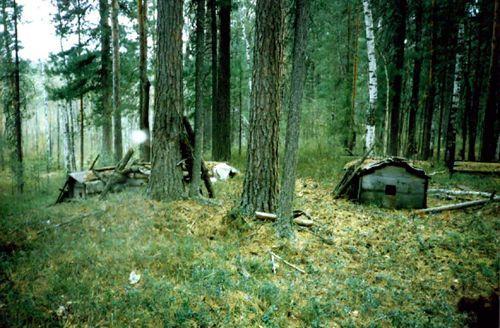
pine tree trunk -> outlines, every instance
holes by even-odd
[[[309,0],[297,0],[295,4],[295,15],[293,35],[292,66],[290,101],[288,109],[285,145],[285,152],[281,180],[281,189],[279,197],[278,220],[278,233],[283,237],[288,237],[292,235],[292,222],[293,204],[298,153],[301,119],[301,108],[306,71],[305,61],[306,63],[307,32],[309,24]]]
[[[24,189],[24,171],[23,162],[22,139],[22,123],[21,110],[20,87],[20,66],[19,55],[18,32],[18,24],[19,14],[16,0],[14,0],[13,3],[14,11],[13,15],[14,23],[14,92],[14,117],[15,139],[15,143],[13,161],[15,164],[15,168],[14,172],[16,180],[16,185],[17,191],[22,193]]]
[[[196,46],[195,79],[195,134],[193,158],[193,166],[192,179],[190,187],[190,196],[195,197],[199,195],[201,180],[201,166],[203,146],[204,124],[203,94],[202,85],[204,61],[204,48],[205,42],[204,38],[205,20],[205,0],[196,0]]]
[[[140,155],[142,160],[146,162],[150,161],[151,148],[149,114],[149,94],[150,84],[148,80],[147,71],[147,0],[138,0],[138,14],[139,36],[140,55],[139,60],[139,73],[140,77],[139,94],[140,94],[139,101],[139,126],[141,130],[146,136],[146,141],[140,145]]]
[[[218,75],[217,92],[217,111],[212,122],[213,126],[212,157],[214,161],[229,161],[231,157],[231,122],[230,91],[230,24],[231,0],[220,0],[219,14],[220,30]]]
[[[425,107],[422,130],[421,153],[421,157],[423,160],[427,160],[431,157],[431,153],[430,149],[433,117],[434,111],[435,92],[436,88],[435,83],[435,73],[437,57],[436,50],[437,43],[436,8],[435,0],[432,0],[431,16],[429,26],[430,24],[431,38],[430,61],[428,74],[427,89],[425,99]]]
[[[354,43],[353,51],[352,84],[351,95],[349,116],[348,120],[349,124],[348,126],[349,128],[347,132],[348,138],[347,147],[350,153],[353,153],[355,147],[356,141],[356,125],[355,118],[356,102],[355,104],[357,89],[358,65],[358,50],[359,28],[359,16],[356,12],[355,16],[355,20]]]
[[[174,200],[180,198],[184,195],[181,169],[178,165],[181,159],[180,148],[180,142],[182,125],[183,97],[182,33],[183,21],[183,0],[159,0],[157,11],[157,49],[155,103],[155,116],[153,132],[152,167],[148,190],[151,197],[157,200]]]
[[[391,61],[392,70],[389,93],[390,91],[389,124],[388,154],[394,156],[398,156],[399,134],[401,100],[402,86],[402,76],[404,67],[404,60],[406,28],[407,4],[406,0],[394,0],[394,6],[393,10],[394,16],[392,19],[394,25],[391,28],[392,33],[393,57]]]
[[[366,30],[368,65],[368,78],[369,104],[365,128],[365,149],[367,150],[372,149],[375,142],[375,112],[377,104],[378,92],[377,70],[377,66],[375,48],[375,40],[372,13],[369,0],[363,0],[364,17]]]
[[[217,16],[217,11],[216,0],[209,0],[210,14],[210,21],[211,43],[211,72],[212,84],[211,123],[211,135],[212,157],[214,157],[214,149],[216,141],[218,131],[216,131],[217,127],[218,113],[218,71],[219,73],[218,64],[218,39]]]
[[[114,150],[115,162],[119,162],[123,156],[122,126],[121,119],[120,71],[119,30],[118,15],[119,13],[118,0],[112,0],[112,32],[113,54],[113,106],[114,136]]]
[[[13,70],[12,47],[10,36],[10,33],[2,33],[3,49],[5,53],[2,64],[4,67],[6,78],[2,80],[3,84],[3,97],[2,101],[3,105],[3,109],[5,116],[5,148],[7,153],[9,165],[13,174],[15,169],[13,165],[16,165],[12,159],[14,152],[13,147],[14,149],[15,140],[13,106],[14,78]],[[8,14],[7,15],[6,1],[2,1],[2,11],[3,31],[9,31]]]
[[[406,156],[409,158],[415,156],[417,152],[416,135],[416,119],[419,106],[420,88],[420,77],[422,64],[421,45],[422,22],[423,12],[423,5],[421,0],[417,0],[414,5],[415,7],[415,55],[416,57],[414,63],[412,75],[412,90],[408,118],[407,143]]]
[[[82,93],[79,98],[79,112],[80,134],[80,170],[84,171],[84,160],[85,162],[84,153],[85,155],[84,146],[84,138],[85,134],[84,129],[84,98]],[[80,57],[82,47],[83,47],[81,38],[82,36],[82,17],[83,15],[80,11],[77,15],[77,29],[78,49],[78,54]],[[80,0],[77,0],[77,8],[81,8]]]
[[[455,159],[456,141],[456,116],[459,109],[460,96],[461,92],[462,74],[462,59],[463,37],[463,24],[459,23],[457,38],[457,45],[455,62],[454,77],[452,101],[448,119],[445,149],[445,165],[452,171]],[[458,14],[463,15],[461,11]]]
[[[481,161],[485,162],[489,161],[493,161],[498,158],[497,146],[499,135],[500,96],[500,52],[498,43],[500,38],[500,9],[499,0],[495,0],[494,18],[492,32],[491,49],[489,69],[488,91],[484,118],[481,151]]]
[[[472,85],[472,95],[470,115],[469,119],[468,150],[468,161],[476,161],[476,147],[478,119],[480,110],[481,97],[483,93],[483,80],[485,71],[484,70],[486,60],[485,55],[485,42],[486,44],[485,34],[483,30],[486,26],[488,12],[487,7],[491,0],[482,0],[480,4],[479,12],[478,14],[479,20],[476,27],[478,31],[477,36],[477,46],[475,56],[474,71],[475,69]]]
[[[249,141],[247,159],[247,170],[245,175],[241,203],[242,212],[251,215],[257,210],[273,213],[276,208],[278,185],[278,155],[279,133],[279,117],[281,98],[280,92],[283,52],[283,0],[257,0],[256,9],[256,16],[253,75],[252,98],[252,108],[250,116]]]
[[[100,87],[100,108],[102,131],[102,152],[101,156],[103,163],[109,164],[112,160],[112,106],[111,102],[112,94],[111,66],[110,45],[110,37],[111,33],[109,23],[109,0],[99,0],[100,28],[101,58]]]

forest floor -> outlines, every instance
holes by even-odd
[[[310,213],[317,223],[314,232],[304,229],[296,232],[295,239],[287,243],[277,238],[272,223],[253,221],[242,227],[228,222],[227,214],[239,201],[243,176],[215,185],[218,203],[208,204],[187,200],[167,204],[147,199],[141,190],[111,194],[105,202],[94,198],[51,206],[63,181],[62,175],[41,176],[23,196],[15,196],[5,174],[0,184],[0,326],[40,325],[45,326],[247,326],[408,327],[462,327],[468,318],[456,308],[460,297],[487,295],[498,286],[500,221],[498,205],[426,216],[415,216],[408,211],[383,209],[331,198],[331,192],[342,172],[341,168],[349,159],[335,159],[332,155],[315,152],[301,155],[296,207]],[[480,179],[464,175],[436,174],[431,181],[431,187],[448,187],[464,186],[474,190],[499,190],[500,180],[492,177]],[[277,260],[274,274],[269,250],[304,270],[304,274]],[[132,285],[129,280],[131,270],[140,275],[140,280]],[[448,202],[437,198],[429,198],[429,206]],[[242,157],[232,163],[241,169]],[[441,169],[428,167],[428,172]]]

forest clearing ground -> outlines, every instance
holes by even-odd
[[[296,207],[309,213],[318,224],[314,235],[305,229],[296,232],[295,239],[287,243],[277,238],[272,224],[252,220],[249,227],[237,227],[227,223],[226,215],[239,201],[243,176],[215,185],[219,205],[205,205],[189,199],[168,204],[149,200],[138,190],[112,194],[105,203],[95,198],[47,207],[55,198],[62,177],[52,179],[46,190],[29,192],[20,199],[12,196],[6,179],[0,182],[0,202],[2,219],[0,225],[0,322],[16,325],[107,326],[143,325],[188,326],[424,326],[448,327],[463,326],[465,316],[457,312],[456,304],[462,296],[487,295],[498,285],[500,216],[498,205],[426,216],[415,216],[406,211],[387,210],[333,199],[330,193],[341,172],[342,162],[331,166],[332,158],[317,158],[300,162],[298,182]],[[498,189],[498,178],[490,178],[487,186],[467,176],[457,175],[451,178],[446,175],[430,180],[433,186],[465,185],[475,190]],[[306,271],[302,274],[279,261],[274,275],[269,250]],[[134,270],[142,276],[135,285],[129,283],[129,273]],[[88,217],[60,227],[54,225],[89,213]],[[443,200],[430,198],[430,205],[442,204]],[[332,240],[332,246],[322,242],[318,235]]]

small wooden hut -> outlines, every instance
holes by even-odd
[[[353,176],[344,192],[350,199],[355,199],[362,203],[367,203],[389,208],[406,208],[410,209],[421,208],[425,208],[427,204],[427,193],[429,176],[421,169],[416,168],[403,159],[395,157],[381,159],[369,159],[365,161],[357,168],[355,163],[350,163],[346,165],[346,175]]]

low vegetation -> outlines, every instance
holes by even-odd
[[[272,223],[252,220],[238,222],[230,220],[227,215],[239,201],[243,176],[215,185],[218,200],[208,203],[185,200],[168,203],[154,201],[145,197],[143,190],[133,190],[110,195],[105,202],[95,198],[52,206],[63,179],[62,175],[43,176],[30,182],[24,196],[12,196],[10,179],[3,177],[0,183],[0,324],[11,326],[216,326],[275,326],[382,327],[386,326],[439,327],[461,327],[468,321],[467,316],[457,310],[460,298],[487,295],[498,286],[499,258],[499,228],[498,205],[428,216],[416,216],[407,211],[388,210],[332,199],[331,192],[341,173],[341,166],[350,159],[335,159],[318,150],[315,155],[303,153],[300,163],[295,206],[309,213],[317,221],[314,228],[296,230],[294,239],[286,242],[278,238]],[[431,186],[450,187],[462,186],[487,191],[498,187],[498,178],[490,179],[487,185],[466,175],[435,174]],[[303,270],[305,275],[276,259],[275,274],[269,250]],[[132,270],[141,275],[139,282],[131,284],[128,279]],[[430,198],[430,205],[442,204],[445,200]],[[233,162],[240,166],[244,159],[238,158]],[[428,166],[428,171],[441,171]]]

